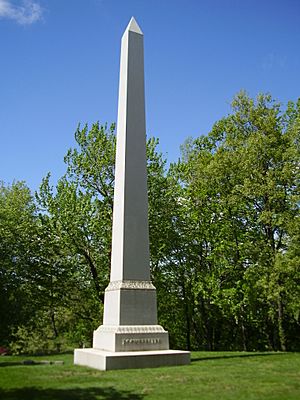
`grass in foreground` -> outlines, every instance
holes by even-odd
[[[226,400],[245,399],[295,400],[300,400],[300,353],[250,353],[228,352],[192,352],[192,364],[188,366],[169,367],[150,369],[110,371],[101,371],[73,365],[73,355],[46,356],[40,357],[18,357],[8,356],[0,358],[0,400],[97,400],[104,399],[108,400],[177,399],[197,399],[206,400],[215,399]],[[46,360],[64,360],[64,365],[22,365],[21,361],[28,359],[37,361]]]

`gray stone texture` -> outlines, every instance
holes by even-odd
[[[144,75],[143,34],[133,17],[122,36],[121,51],[117,137],[113,222],[111,271],[110,282],[105,292],[103,324],[94,332],[93,349],[75,349],[74,364],[85,365],[104,370],[109,369],[136,368],[183,364],[189,363],[190,352],[169,350],[168,333],[157,322],[156,290],[150,280],[150,270],[147,181]]]

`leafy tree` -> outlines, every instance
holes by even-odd
[[[115,146],[114,124],[109,129],[96,123],[90,130],[85,126],[82,130],[79,126],[75,134],[77,147],[68,151],[65,160],[67,167],[67,172],[58,182],[55,189],[50,184],[50,174],[44,179],[37,197],[40,207],[45,212],[42,219],[49,232],[49,237],[53,241],[58,243],[60,249],[56,250],[60,265],[67,263],[71,276],[67,276],[67,285],[77,288],[70,291],[74,300],[76,290],[82,299],[82,310],[77,309],[77,323],[79,327],[90,325],[89,336],[91,340],[92,332],[101,322],[103,309],[104,291],[109,281],[111,246],[112,214],[114,178]],[[148,161],[149,207],[151,234],[152,265],[154,269],[161,256],[162,236],[159,236],[166,227],[165,220],[161,213],[166,209],[166,204],[160,208],[158,203],[162,201],[161,193],[167,190],[166,180],[164,176],[164,168],[165,162],[160,154],[156,152],[157,141],[151,138],[147,144]],[[81,302],[76,300],[77,307]],[[70,303],[69,307],[75,307]]]
[[[232,102],[233,114],[216,123],[208,136],[202,136],[189,146],[188,161],[183,167],[187,196],[194,204],[193,210],[195,223],[203,226],[198,239],[203,251],[204,258],[199,266],[201,279],[198,286],[197,299],[198,304],[206,304],[200,315],[209,315],[209,310],[217,306],[223,317],[222,326],[226,320],[230,322],[222,334],[225,346],[229,347],[229,340],[242,344],[242,349],[270,347],[285,350],[287,332],[292,315],[287,315],[292,298],[298,298],[298,293],[292,283],[297,272],[282,274],[282,258],[286,259],[286,253],[291,234],[288,227],[299,215],[299,123],[299,105],[289,104],[287,111],[283,113],[269,95],[259,95],[256,102],[241,91]],[[285,286],[294,287],[293,293],[287,299]],[[258,328],[261,337],[254,333]],[[213,315],[213,321],[220,319]]]
[[[152,279],[157,289],[159,322],[170,331],[170,345],[190,349],[262,350],[266,349],[297,350],[300,345],[300,284],[299,251],[300,103],[289,103],[285,111],[268,95],[259,95],[255,101],[242,91],[233,100],[231,114],[216,123],[209,134],[194,140],[188,139],[182,148],[182,159],[168,167],[164,158],[157,150],[158,140],[152,138],[147,141],[150,245]],[[115,156],[115,126],[102,126],[97,123],[90,128],[79,126],[75,134],[76,147],[69,150],[65,158],[66,172],[54,188],[50,185],[50,173],[44,178],[35,202],[26,184],[17,182],[10,186],[0,185],[0,340],[3,345],[10,343],[14,352],[36,352],[55,351],[90,344],[93,330],[102,322],[104,291],[109,281]]]
[[[29,190],[23,182],[15,182],[10,186],[0,185],[0,319],[1,323],[0,336],[0,340],[5,346],[9,343],[14,327],[27,319],[31,313],[28,295],[30,284],[30,277],[28,272],[36,262],[33,256],[36,247],[37,233],[36,208]]]

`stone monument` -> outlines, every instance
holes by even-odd
[[[156,290],[150,279],[147,182],[144,77],[143,34],[136,21],[132,18],[122,37],[120,71],[115,179],[113,221],[111,271],[110,282],[105,291],[103,324],[94,332],[92,349],[74,349],[74,363],[103,370],[116,369],[152,367],[167,365],[181,365],[190,363],[190,353],[186,351],[169,350],[168,333],[157,322]]]

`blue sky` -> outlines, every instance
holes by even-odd
[[[229,104],[238,90],[245,89],[252,97],[261,92],[268,92],[285,105],[288,100],[296,101],[300,94],[300,0],[111,0],[0,0],[0,132],[1,138],[0,179],[7,184],[15,180],[25,180],[32,190],[36,190],[47,172],[51,171],[53,185],[65,171],[63,160],[68,148],[74,146],[74,133],[78,123],[116,122],[119,70],[120,39],[132,15],[136,18],[145,35],[145,73],[147,134],[160,138],[160,149],[171,162],[179,158],[179,147],[189,135],[195,137],[209,132],[214,122],[230,112]]]

